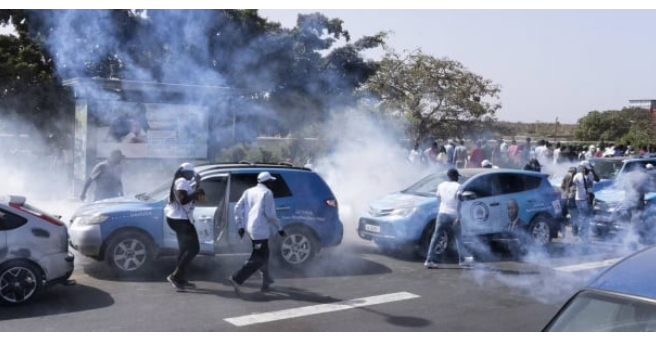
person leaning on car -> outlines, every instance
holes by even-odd
[[[428,269],[438,268],[435,251],[438,242],[441,229],[450,227],[454,230],[457,248],[461,265],[467,265],[473,261],[472,257],[466,252],[466,248],[462,242],[460,226],[457,223],[459,205],[458,192],[461,185],[457,182],[460,176],[458,169],[452,168],[447,171],[448,180],[439,184],[436,190],[436,194],[440,201],[435,227],[431,240],[427,254],[427,258],[424,264]]]
[[[269,251],[268,242],[270,235],[271,224],[278,228],[278,234],[283,237],[286,235],[277,216],[272,190],[275,179],[268,171],[262,171],[257,177],[257,185],[244,191],[235,207],[235,219],[239,236],[243,239],[244,233],[248,233],[252,242],[252,252],[250,257],[239,270],[228,278],[229,282],[233,285],[236,294],[240,296],[240,285],[259,269],[263,276],[262,292],[269,290],[274,281],[268,269]]]

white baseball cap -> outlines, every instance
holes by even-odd
[[[490,163],[490,161],[486,159],[485,161],[484,159],[481,163],[481,167],[491,166],[493,165],[491,161]]]
[[[275,181],[276,179],[275,177],[271,176],[271,174],[269,172],[265,171],[263,172],[261,172],[257,177],[257,181],[260,183],[266,182],[272,180],[270,181]]]
[[[646,169],[649,170],[653,169],[654,167],[654,165],[650,163],[647,163],[645,166]]]
[[[180,165],[180,171],[194,171],[194,165],[190,163],[184,163]]]

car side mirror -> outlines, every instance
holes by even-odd
[[[473,200],[477,198],[477,194],[471,191],[464,191],[460,196],[460,200],[463,201]]]

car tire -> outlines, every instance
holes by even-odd
[[[319,243],[314,234],[307,228],[299,226],[285,227],[286,236],[282,238],[276,234],[276,238],[273,242],[273,254],[280,262],[284,266],[288,268],[303,268],[309,265],[314,260],[319,249]]]
[[[538,215],[533,218],[529,226],[528,240],[531,242],[527,244],[539,247],[543,247],[550,243],[552,238],[552,221],[547,217],[543,215]]]
[[[141,274],[149,268],[154,258],[152,241],[147,236],[135,231],[125,231],[111,238],[106,247],[104,254],[105,260],[113,272],[120,276],[129,276]]]
[[[443,259],[447,255],[449,251],[452,246],[453,239],[451,233],[444,227],[438,228],[438,242],[435,249],[435,254],[438,258]],[[423,259],[427,258],[428,251],[433,234],[435,226],[435,221],[428,224],[425,229],[420,240],[417,250],[417,256]]]
[[[44,286],[44,279],[42,270],[34,264],[27,261],[19,260],[10,261],[0,266],[0,303],[8,305],[15,305],[24,304],[33,299],[36,295],[40,293]]]

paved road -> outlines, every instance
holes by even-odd
[[[177,292],[163,279],[173,268],[174,260],[170,258],[161,259],[145,277],[137,279],[116,279],[103,264],[78,256],[74,276],[77,286],[56,286],[27,306],[13,307],[0,307],[0,330],[7,331],[536,331],[541,329],[570,295],[601,267],[622,255],[612,244],[595,245],[595,250],[583,250],[579,244],[560,241],[552,244],[546,252],[526,257],[520,262],[504,255],[483,256],[474,268],[464,269],[448,261],[438,269],[425,269],[421,261],[401,254],[383,252],[368,242],[352,241],[343,244],[337,250],[325,251],[316,265],[303,272],[290,272],[274,267],[277,287],[274,293],[260,293],[258,275],[245,284],[243,297],[238,298],[224,279],[240,266],[246,256],[236,255],[197,258],[190,276],[199,288],[185,292]]]

